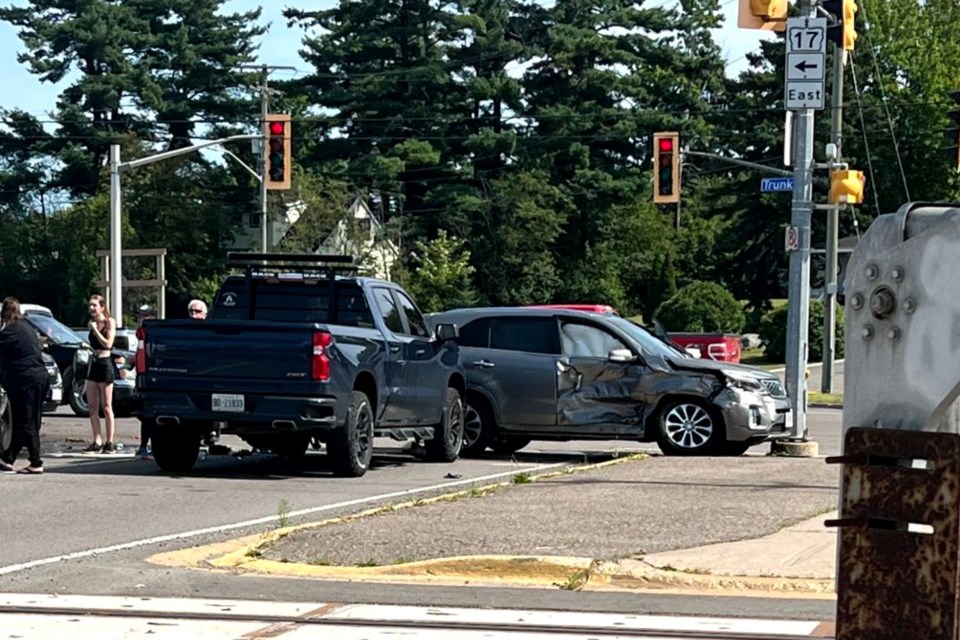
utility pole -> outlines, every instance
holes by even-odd
[[[786,360],[787,387],[793,408],[792,441],[808,441],[806,418],[807,399],[806,368],[808,352],[810,289],[811,224],[813,208],[813,171],[814,111],[824,107],[827,20],[816,17],[817,7],[813,0],[798,0],[799,17],[787,19],[787,72],[785,108],[795,112],[796,137],[794,147],[794,185],[791,212],[791,224],[787,232],[787,249],[790,253]]]
[[[268,218],[266,173],[267,169],[267,160],[266,139],[261,141],[260,174],[260,189],[259,193],[260,207],[260,245],[262,254],[268,252]],[[270,90],[268,82],[269,74],[276,70],[296,70],[296,67],[261,64],[262,65],[241,65],[241,69],[259,69],[261,73],[261,84],[260,88],[261,108],[260,129],[263,130],[269,111],[269,98]]]
[[[821,393],[832,393],[834,386],[834,368],[836,341],[836,317],[838,285],[837,279],[839,238],[839,210],[832,208],[827,210],[826,246],[825,251],[826,262],[825,267],[825,297],[823,327],[823,352],[821,378]],[[844,83],[844,68],[846,52],[842,47],[835,47],[833,54],[834,67],[833,74],[831,124],[830,140],[837,146],[836,162],[842,162],[842,111]]]

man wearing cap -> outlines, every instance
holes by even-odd
[[[153,420],[144,418],[138,415],[138,419],[140,422],[140,446],[136,452],[136,456],[143,459],[150,459],[151,453],[147,443],[150,441],[151,430],[153,426]],[[139,329],[142,325],[143,321],[156,318],[156,312],[153,306],[148,304],[144,304],[137,309],[137,328]]]

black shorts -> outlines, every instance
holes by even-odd
[[[86,378],[86,380],[98,383],[111,383],[117,378],[114,364],[111,357],[99,357],[91,359]]]

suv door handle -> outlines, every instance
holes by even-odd
[[[395,344],[391,344],[390,343],[389,348],[390,353],[397,354],[395,353],[400,353],[401,349],[401,345]]]
[[[491,368],[495,367],[495,363],[489,361],[485,360],[474,361],[472,364],[475,366],[482,368]]]

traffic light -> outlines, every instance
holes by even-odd
[[[833,42],[844,50],[853,51],[858,37],[855,27],[855,18],[858,11],[856,0],[823,0],[822,5],[823,9],[835,17],[838,23],[827,27],[827,39]]]
[[[654,203],[678,203],[680,199],[680,145],[679,132],[658,132],[653,135],[654,157],[654,190],[653,199]]]
[[[859,204],[863,202],[866,180],[865,175],[862,171],[850,170],[837,170],[832,173],[830,177],[830,183],[829,202],[832,204]]]
[[[788,0],[740,0],[738,15],[738,27],[742,28],[781,31],[785,31],[788,8]]]
[[[960,90],[948,91],[948,95],[954,104],[954,108],[949,111],[947,115],[955,126],[946,130],[947,140],[947,145],[946,149],[955,170],[960,170]]]
[[[264,126],[266,157],[266,169],[265,182],[267,190],[286,190],[291,188],[291,117],[286,114],[267,114]]]

